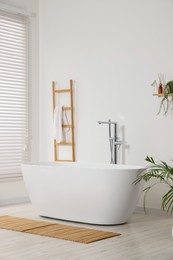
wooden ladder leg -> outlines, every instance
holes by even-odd
[[[74,116],[73,101],[73,82],[74,81],[70,80],[70,95],[71,111],[71,121],[72,129],[71,127],[72,141],[72,161],[75,161],[75,149],[74,145],[75,147],[74,140]]]
[[[53,114],[54,116],[55,104],[55,81],[53,81],[52,84],[52,91],[53,105]],[[57,161],[57,150],[56,141],[54,138],[54,161]]]

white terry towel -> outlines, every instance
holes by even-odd
[[[57,142],[62,142],[64,141],[64,137],[63,133],[62,124],[63,123],[62,120],[63,120],[62,117],[62,106],[56,106],[54,112],[53,128],[54,138]]]

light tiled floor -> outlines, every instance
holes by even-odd
[[[31,204],[25,204],[16,206],[0,207],[0,215],[10,215],[34,219],[40,219],[48,221],[79,226],[111,231],[119,232],[123,235],[88,244],[83,244],[57,239],[35,235],[11,231],[0,229],[0,260],[68,260],[138,260],[136,259],[142,260],[144,259],[149,260],[153,259],[162,260],[173,260],[173,244],[172,233],[173,217],[161,215],[134,213],[128,223],[123,225],[107,226],[98,226],[82,224],[42,218],[38,216],[36,211],[33,209]]]

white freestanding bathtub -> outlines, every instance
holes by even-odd
[[[144,167],[136,166],[104,164],[65,163],[54,162],[52,163],[30,163],[22,164],[22,169],[24,181],[31,201],[33,205],[37,210],[39,215],[54,218],[72,221],[96,224],[105,225],[121,224],[127,222],[134,210],[136,206],[142,186],[142,184],[134,185],[133,183],[135,179],[144,169]]]

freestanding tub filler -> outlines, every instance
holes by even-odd
[[[135,179],[144,169],[144,167],[136,166],[105,164],[64,163],[51,162],[49,163],[30,163],[22,164],[22,169],[24,180],[31,202],[38,212],[38,214],[42,216],[72,221],[104,225],[108,225],[121,224],[127,222],[136,207],[140,192],[142,188],[142,184],[134,185],[133,183]]]

